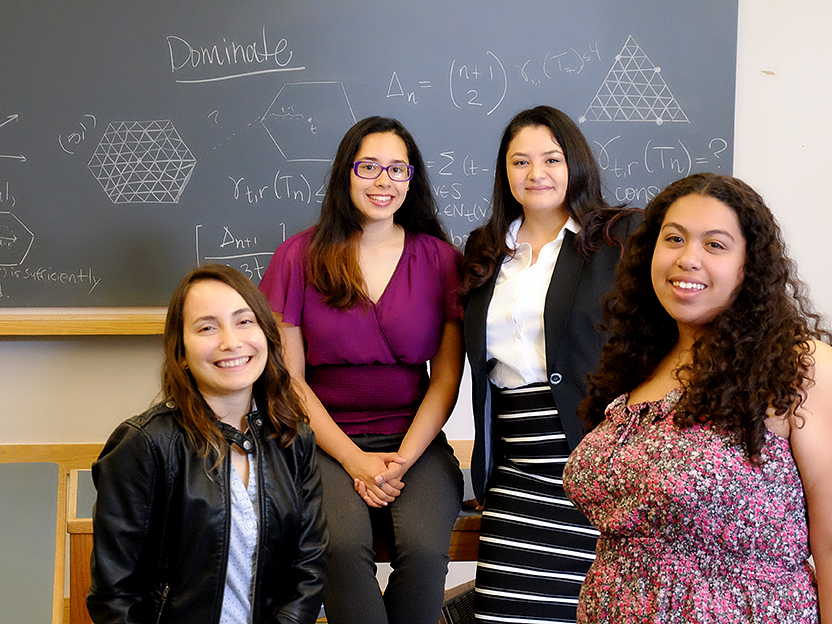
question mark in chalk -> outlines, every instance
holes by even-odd
[[[719,159],[720,158],[720,154],[726,150],[728,146],[727,142],[723,139],[718,137],[713,139],[709,142],[709,149],[714,150],[714,144],[717,143],[717,144],[721,143],[722,147],[714,151],[714,156]]]

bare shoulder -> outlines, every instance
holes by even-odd
[[[832,371],[832,346],[821,341],[815,340],[810,343],[813,349],[812,355],[815,363],[813,368],[816,376],[828,376]]]
[[[823,342],[815,340],[811,342],[813,364],[809,372],[809,380],[805,386],[806,398],[806,403],[811,403],[828,411],[832,409],[832,346]],[[832,418],[832,413],[827,415]]]
[[[811,341],[813,364],[809,371],[809,378],[804,386],[805,400],[792,417],[792,433],[804,438],[820,434],[824,439],[832,433],[832,346],[820,341]]]

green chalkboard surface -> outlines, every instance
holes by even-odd
[[[181,275],[197,264],[218,261],[237,266],[257,282],[278,244],[314,222],[325,187],[328,168],[342,134],[358,119],[375,114],[398,117],[420,144],[444,219],[458,246],[487,217],[496,148],[504,125],[518,110],[541,103],[557,106],[579,121],[602,166],[608,199],[642,206],[668,182],[694,171],[732,172],[738,0],[608,2],[604,0],[532,0],[521,4],[498,1],[423,0],[402,3],[308,0],[171,0],[161,3],[105,0],[5,0],[0,11],[0,307],[164,306]]]

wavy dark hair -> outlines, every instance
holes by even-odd
[[[735,438],[752,462],[759,464],[769,406],[781,417],[800,407],[805,397],[802,389],[809,385],[808,370],[813,364],[811,339],[830,341],[830,333],[821,327],[821,319],[812,309],[792,262],[787,256],[780,229],[761,196],[739,179],[710,173],[695,174],[671,184],[645,207],[644,220],[628,240],[625,255],[616,270],[616,288],[604,301],[604,326],[610,332],[596,374],[589,376],[590,393],[577,411],[590,430],[602,421],[607,403],[645,382],[679,338],[677,325],[657,300],[651,281],[651,260],[664,218],[671,205],[679,199],[693,194],[716,199],[735,211],[746,243],[743,278],[729,307],[708,323],[692,347],[692,363],[681,367],[676,374],[684,390],[673,421],[680,429],[703,421]]]
[[[269,417],[283,446],[288,446],[296,435],[299,422],[308,422],[303,405],[292,384],[289,372],[283,360],[281,340],[277,325],[266,299],[253,283],[236,269],[223,265],[211,264],[194,269],[185,276],[173,294],[167,312],[164,334],[164,360],[162,368],[162,394],[166,400],[173,400],[181,411],[181,424],[200,455],[205,458],[215,453],[219,464],[227,451],[226,440],[216,425],[217,417],[202,396],[190,371],[185,368],[184,323],[184,306],[191,287],[198,282],[212,280],[226,284],[238,292],[252,311],[266,338],[268,350],[267,362],[264,371],[253,385],[253,397],[261,413]]]
[[[365,217],[352,202],[350,193],[353,162],[365,136],[376,133],[394,133],[405,142],[409,164],[415,168],[404,202],[394,216],[394,222],[409,232],[428,234],[448,243],[448,239],[438,215],[438,206],[431,189],[424,161],[413,137],[397,119],[374,116],[361,120],[349,129],[340,143],[331,169],[329,182],[310,246],[309,280],[325,296],[327,304],[337,309],[345,309],[367,300],[363,280],[358,263],[357,248]]]
[[[521,130],[527,127],[546,127],[563,150],[568,169],[568,178],[565,202],[568,215],[581,224],[581,232],[573,239],[577,251],[587,259],[603,244],[623,246],[623,241],[616,240],[611,234],[611,227],[618,218],[637,209],[624,209],[624,205],[610,206],[603,198],[599,167],[586,139],[575,123],[563,112],[550,106],[538,106],[518,113],[509,123],[503,133],[496,162],[492,201],[492,213],[485,225],[471,232],[466,244],[462,272],[463,276],[462,289],[466,293],[486,282],[504,257],[515,253],[506,246],[506,236],[512,222],[523,216],[523,206],[512,196],[507,169],[507,153],[511,142]]]

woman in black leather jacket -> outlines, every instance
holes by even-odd
[[[249,280],[230,267],[212,265],[192,270],[174,293],[167,315],[164,340],[163,391],[165,401],[118,426],[92,469],[98,495],[93,517],[92,587],[86,603],[94,623],[312,623],[319,611],[326,574],[324,556],[328,539],[321,509],[321,484],[315,460],[315,441],[281,355],[279,334],[265,298]]]

